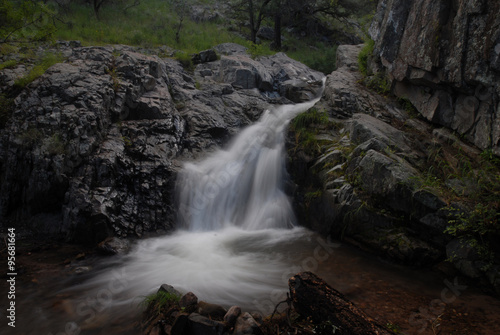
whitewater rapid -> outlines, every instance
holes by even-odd
[[[264,315],[271,313],[277,303],[286,297],[288,278],[300,271],[315,271],[319,263],[332,255],[335,245],[328,243],[305,228],[297,227],[289,198],[284,191],[286,175],[285,160],[285,135],[289,122],[297,115],[312,107],[319,100],[293,105],[284,105],[265,111],[258,122],[246,128],[232,140],[226,148],[217,151],[200,161],[186,163],[179,175],[176,186],[179,230],[166,236],[138,241],[127,255],[112,258],[103,262],[80,283],[62,293],[80,296],[72,301],[75,313],[79,318],[76,324],[99,328],[97,319],[104,317],[115,319],[126,313],[133,314],[145,296],[156,291],[164,283],[171,285],[183,293],[191,291],[201,300],[227,307],[237,305],[249,311],[258,311]]]

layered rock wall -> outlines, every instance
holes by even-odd
[[[0,227],[26,227],[26,232],[63,236],[85,242],[98,242],[109,236],[142,236],[146,233],[170,230],[175,226],[175,184],[176,174],[183,161],[195,159],[222,145],[234,134],[253,121],[272,104],[307,99],[322,87],[307,82],[320,83],[323,75],[281,54],[259,60],[251,59],[242,46],[227,44],[216,48],[222,58],[210,57],[210,62],[199,64],[194,72],[185,71],[177,60],[140,53],[128,46],[88,47],[64,47],[67,60],[52,67],[41,77],[33,82],[15,98],[13,116],[4,129],[0,129]],[[0,76],[0,92],[9,90],[9,80],[2,80],[17,71],[1,71]],[[305,79],[291,83],[298,76]]]
[[[380,0],[370,34],[375,43],[374,56],[371,66],[374,72],[384,71],[392,82],[394,93],[399,97],[408,99],[426,119],[436,124],[452,129],[483,150],[491,148],[496,155],[500,154],[500,3],[496,0],[447,0],[443,1],[423,0]]]

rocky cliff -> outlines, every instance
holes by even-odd
[[[187,71],[174,59],[139,53],[133,48],[119,45],[106,47],[81,47],[63,42],[58,48],[67,58],[65,62],[54,65],[41,77],[33,82],[15,98],[13,115],[5,128],[0,130],[0,220],[2,229],[8,226],[26,227],[27,232],[60,236],[79,241],[98,242],[108,236],[142,236],[146,233],[171,230],[175,224],[174,196],[176,173],[183,161],[192,159],[223,144],[239,129],[255,120],[270,104],[306,100],[319,89],[318,82],[323,76],[281,53],[254,61],[240,45],[225,44],[192,58],[199,63],[193,71]],[[23,69],[6,69],[0,75],[5,92]]]
[[[400,262],[414,265],[433,266],[448,258],[464,275],[489,282],[500,292],[500,271],[497,242],[500,231],[496,228],[499,217],[498,196],[500,192],[499,167],[485,159],[478,148],[462,141],[449,130],[437,128],[416,112],[405,101],[393,96],[383,96],[363,85],[363,77],[358,70],[358,54],[363,46],[339,46],[337,54],[338,69],[327,76],[323,98],[312,110],[301,116],[300,122],[293,122],[288,143],[289,167],[294,183],[295,209],[301,222],[312,229],[350,242],[363,248]]]
[[[369,33],[375,42],[372,65],[372,72],[384,72],[392,83],[393,91],[397,96],[408,99],[426,119],[436,124],[453,130],[481,149],[492,149],[496,156],[500,154],[500,3],[496,0],[449,0],[443,1],[421,0],[381,0]]]

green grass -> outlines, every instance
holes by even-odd
[[[178,17],[167,1],[155,0],[144,0],[137,6],[129,9],[125,12],[119,2],[105,6],[100,11],[99,20],[97,20],[91,6],[87,6],[83,3],[73,3],[69,5],[67,13],[63,14],[63,23],[58,23],[58,29],[54,36],[61,40],[79,40],[86,46],[94,45],[121,44],[151,48],[166,45],[189,55],[211,48],[216,45],[227,42],[236,43],[247,47],[251,56],[255,58],[259,56],[274,54],[267,43],[256,45],[225,28],[223,22],[193,22],[188,17],[184,19],[178,43],[175,38],[175,28],[178,23]],[[330,46],[312,39],[298,39],[292,36],[287,36],[287,40],[284,44],[286,52],[290,57],[307,65],[311,68],[328,74],[335,70],[335,60],[337,46]],[[184,56],[175,55],[182,61]]]
[[[36,79],[43,75],[48,68],[57,63],[64,61],[64,57],[60,54],[52,53],[47,53],[26,75],[16,80],[14,85],[18,88],[23,88]]]
[[[16,66],[18,63],[18,61],[13,59],[9,60],[8,60],[0,64],[0,70],[2,70],[6,68],[10,68]]]
[[[329,121],[328,115],[324,110],[320,111],[316,108],[312,108],[307,111],[298,115],[292,120],[290,129],[295,133],[295,150],[300,148],[312,154],[318,154],[321,150],[321,141],[316,138],[318,131],[317,127],[335,127],[334,123]]]
[[[146,308],[146,311],[150,314],[154,313],[158,316],[161,312],[161,311],[169,308],[175,305],[177,305],[180,300],[180,296],[175,294],[170,293],[163,291],[159,291],[149,295],[144,298],[140,305]]]
[[[124,44],[149,48],[165,45],[178,49],[190,54],[211,48],[215,45],[226,42],[232,42],[249,46],[250,44],[242,38],[231,33],[216,22],[208,22],[196,23],[186,18],[181,29],[179,44],[175,39],[175,27],[179,19],[167,1],[153,0],[144,0],[137,6],[124,11],[121,3],[109,4],[101,9],[99,21],[97,20],[91,7],[81,3],[74,3],[69,6],[69,10],[63,19],[68,24],[59,24],[56,38],[66,40],[80,40],[85,45]]]
[[[290,50],[286,52],[288,56],[303,63],[312,69],[319,71],[325,74],[329,74],[336,69],[336,57],[337,45],[332,46],[326,45],[324,43],[305,40],[294,41],[294,46]]]
[[[319,125],[326,125],[329,121],[328,114],[324,111],[320,111],[316,108],[312,108],[307,111],[298,115],[292,121],[292,127],[295,131],[303,129],[308,127],[314,124]]]
[[[364,47],[363,47],[358,56],[358,61],[359,71],[365,76],[369,75],[368,74],[368,61],[371,56],[372,56],[374,49],[375,42],[373,40],[369,39],[365,42],[365,43]]]

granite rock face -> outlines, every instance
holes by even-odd
[[[62,51],[67,57],[65,62],[54,65],[41,77],[33,82],[15,98],[14,112],[6,127],[0,130],[0,215],[2,223],[23,223],[30,232],[57,235],[84,242],[99,242],[110,236],[126,237],[171,230],[175,224],[174,196],[176,173],[184,160],[192,160],[224,144],[235,133],[258,118],[265,109],[276,103],[291,103],[291,99],[310,96],[318,89],[315,85],[322,75],[283,55],[253,60],[245,52],[243,47],[235,45],[220,45],[225,54],[219,61],[214,55],[214,50],[204,52],[201,58],[204,62],[196,67],[194,73],[185,71],[176,60],[140,53],[128,46],[90,47],[68,46]],[[279,93],[284,84],[294,88],[294,95],[285,96]],[[285,82],[299,75],[306,78],[296,85]],[[3,80],[2,91],[7,91],[9,80]],[[17,73],[14,68],[7,74]]]
[[[373,60],[371,65],[373,72],[385,72],[392,82],[394,92],[397,96],[409,99],[423,116],[434,123],[454,130],[481,149],[492,149],[496,155],[500,155],[500,116],[499,112],[500,92],[500,3],[495,0],[483,0],[471,1],[467,0],[451,1],[415,0],[410,1],[396,0],[381,0],[370,31],[372,39],[376,41]]]

